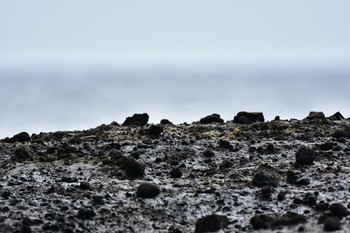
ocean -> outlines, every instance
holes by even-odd
[[[323,111],[327,116],[339,111],[346,117],[350,117],[350,68],[344,66],[310,65],[284,65],[238,64],[214,65],[206,64],[164,65],[150,64],[136,65],[99,65],[15,66],[0,66],[0,139],[24,131],[30,133],[90,129],[102,124],[108,124],[114,121],[122,123],[125,118],[135,113],[149,113],[151,123],[158,123],[162,119],[168,119],[174,123],[192,122],[212,113],[218,113],[226,121],[231,120],[240,111],[263,111],[266,120],[272,120],[277,115],[284,119],[296,118],[301,120],[308,115],[309,111]]]

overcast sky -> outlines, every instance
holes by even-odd
[[[167,60],[171,61],[190,60],[228,60],[233,58],[244,59],[279,59],[283,58],[299,60],[317,59],[343,61],[349,58],[350,50],[350,0],[344,0],[200,0],[65,0],[53,1],[45,0],[0,0],[0,61],[46,61],[75,60],[79,61],[90,60],[112,61],[119,60],[137,61],[141,60]]]

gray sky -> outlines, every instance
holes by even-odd
[[[50,61],[54,62],[63,60],[90,61],[128,61],[159,60],[164,61],[213,60],[217,61],[235,59],[274,59],[309,60],[316,59],[330,61],[349,61],[350,47],[350,0],[218,0],[178,0],[174,1],[162,0],[62,0],[58,1],[40,0],[0,0],[0,61]]]

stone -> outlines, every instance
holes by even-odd
[[[20,133],[15,135],[11,138],[5,138],[4,142],[5,141],[7,143],[24,142],[30,141],[30,135],[26,132],[22,132]]]
[[[143,171],[145,170],[143,165],[133,158],[131,157],[125,157],[123,163],[123,169],[126,171],[127,175],[134,178],[141,177],[143,176],[145,172]]]
[[[156,138],[160,136],[160,135],[163,131],[163,128],[159,126],[155,125],[151,125],[149,129],[149,135],[153,137],[157,137]]]
[[[282,226],[290,226],[305,223],[306,221],[306,217],[293,212],[287,212],[287,213],[281,216],[273,217],[263,214],[253,216],[250,220],[250,222],[254,230],[265,229],[271,229],[278,228]]]
[[[343,130],[338,130],[334,132],[332,136],[337,139],[340,139],[349,137],[350,133],[347,132]]]
[[[195,233],[215,232],[221,229],[225,229],[227,226],[229,222],[227,217],[226,216],[213,214],[201,218],[196,221],[195,226]]]
[[[215,154],[212,150],[208,149],[203,152],[203,156],[207,158],[210,158],[215,156]]]
[[[330,205],[330,211],[332,215],[338,217],[340,219],[349,215],[349,212],[347,208],[341,204],[339,203],[335,203]]]
[[[319,112],[311,111],[307,117],[305,118],[308,120],[321,119],[319,120],[325,119],[325,116],[323,112]]]
[[[315,153],[312,149],[304,147],[301,147],[297,152],[295,156],[295,164],[298,165],[309,165],[313,164],[315,157]]]
[[[181,170],[179,169],[181,168],[173,168],[170,172],[170,177],[173,178],[181,178],[182,174]]]
[[[345,119],[341,113],[340,112],[336,112],[336,113],[329,117],[329,119],[334,120],[341,120]]]
[[[160,124],[165,125],[173,125],[173,123],[167,119],[162,119],[160,122]]]
[[[315,206],[317,201],[317,195],[316,195],[313,193],[308,192],[308,193],[305,194],[304,201],[305,204],[311,206]]]
[[[252,226],[254,230],[264,229],[268,229],[272,226],[271,225],[273,218],[269,216],[264,214],[259,214],[261,215],[255,215],[250,219],[250,223]]]
[[[219,143],[219,147],[225,149],[233,149],[233,147],[229,141],[222,139],[220,139]]]
[[[90,188],[90,184],[87,182],[80,182],[79,188],[83,190],[89,190]]]
[[[97,195],[96,195],[92,197],[93,201],[93,204],[98,205],[103,205],[104,204],[104,200],[103,196]]]
[[[142,198],[154,198],[160,194],[160,190],[158,186],[152,183],[144,182],[138,186],[136,193],[137,197]]]
[[[260,122],[264,122],[265,120],[262,112],[247,112],[241,111],[243,112],[239,112],[234,118],[233,121],[234,123],[243,124],[250,124]]]
[[[260,167],[253,177],[252,182],[253,185],[258,187],[269,186],[276,187],[278,186],[280,181],[280,177],[276,170],[270,166],[265,165]]]
[[[279,201],[283,201],[285,199],[287,192],[285,191],[280,191],[277,196],[277,200]]]
[[[329,232],[340,230],[340,221],[338,217],[330,216],[329,217],[328,216],[324,222],[324,225],[323,230]]]
[[[22,161],[30,158],[31,157],[29,152],[27,148],[23,147],[16,149],[15,152],[15,158],[18,160]]]
[[[281,216],[274,218],[272,224],[271,223],[272,228],[274,228],[282,226],[290,226],[299,224],[306,223],[306,217],[302,215],[292,212],[288,211],[287,213]]]
[[[135,114],[131,117],[127,117],[122,126],[143,126],[147,124],[149,119],[149,115],[146,113],[142,113],[144,114]]]
[[[206,117],[200,119],[200,123],[203,124],[219,123],[224,123],[224,121],[222,118],[221,119],[219,114],[215,114],[214,112],[214,114],[206,116]]]
[[[78,210],[77,218],[78,217],[79,219],[86,220],[92,220],[96,215],[96,213],[92,210],[94,209],[83,207]]]

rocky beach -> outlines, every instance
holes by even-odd
[[[321,112],[312,112],[303,119],[281,119],[277,115],[274,120],[266,121],[262,112],[240,112],[226,123],[218,114],[206,116],[196,122],[175,125],[165,118],[158,124],[149,124],[149,114],[134,114],[121,123],[114,122],[84,131],[72,131],[32,134],[24,132],[0,140],[0,232],[16,232],[20,233],[41,232],[161,232],[167,233],[204,232],[333,232],[344,233],[350,231],[349,201],[350,189],[349,177],[350,167],[350,120],[338,112],[331,116],[326,116]]]

